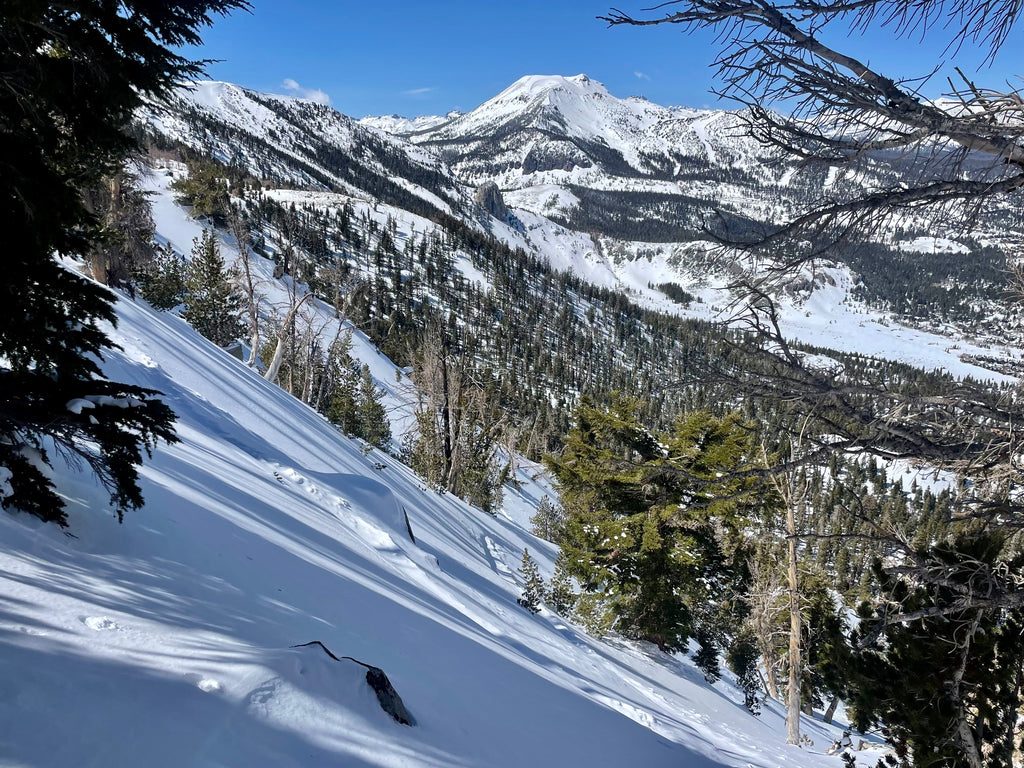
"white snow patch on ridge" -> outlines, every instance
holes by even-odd
[[[905,252],[924,253],[969,254],[970,250],[967,246],[949,239],[938,237],[930,237],[922,236],[913,240],[902,241],[896,245]]]

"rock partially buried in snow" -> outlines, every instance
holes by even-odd
[[[375,692],[382,709],[399,723],[411,726],[415,725],[415,720],[405,707],[401,698],[390,682],[385,673],[379,668],[367,665],[347,657],[352,661],[367,667],[366,681]]]
[[[295,648],[318,646],[331,658],[339,662],[347,660],[366,668],[366,682],[374,691],[382,709],[386,713],[399,723],[410,726],[414,726],[416,721],[406,708],[402,700],[383,670],[348,656],[338,657],[332,652],[320,641],[312,641],[308,643],[296,645]]]

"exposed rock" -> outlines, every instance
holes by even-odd
[[[409,537],[411,541],[415,544],[416,540],[412,529],[410,520],[407,512],[403,506],[403,512],[406,526]]]
[[[415,720],[406,708],[401,698],[392,685],[384,672],[379,668],[363,664],[367,668],[366,681],[375,692],[382,709],[398,722],[410,726],[415,725]],[[357,663],[362,664],[361,662],[351,659]]]
[[[571,171],[576,168],[591,168],[593,164],[589,157],[577,147],[571,144],[542,143],[531,149],[523,160],[522,165],[523,173],[527,175],[538,172],[555,171]]]
[[[477,190],[475,196],[475,202],[483,208],[488,213],[495,218],[501,221],[505,221],[509,214],[509,210],[505,204],[501,193],[496,184],[492,181],[488,181],[481,185]]]
[[[296,645],[295,648],[313,646],[318,646],[331,658],[339,662],[347,660],[366,668],[366,682],[374,691],[382,710],[398,722],[405,725],[412,726],[416,724],[415,720],[406,708],[401,698],[382,669],[370,665],[348,656],[338,657],[332,652],[320,641],[312,641],[307,643]]]

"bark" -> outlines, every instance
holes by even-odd
[[[442,448],[444,463],[444,470],[445,486],[448,491],[453,491],[453,449],[452,426],[452,398],[450,390],[448,363],[446,351],[442,351],[442,356],[440,363],[442,404],[441,409],[442,429]]]
[[[968,705],[964,700],[962,691],[963,680],[970,657],[970,651],[974,636],[977,631],[984,613],[980,610],[976,615],[962,643],[961,651],[961,663],[949,684],[950,688],[950,696],[956,710],[956,719],[953,733],[953,737],[965,758],[970,768],[983,768],[983,761],[978,743],[968,718]]]
[[[270,364],[264,376],[265,379],[272,382],[276,381],[283,359],[286,346],[291,335],[289,332],[294,320],[295,316],[299,309],[306,300],[312,297],[312,294],[306,294],[291,308],[284,321],[280,330],[277,335],[277,344]]]
[[[260,340],[259,319],[259,303],[255,284],[251,271],[250,254],[248,246],[249,238],[244,223],[239,215],[233,214],[230,221],[231,230],[239,250],[239,260],[242,267],[240,286],[246,299],[248,320],[250,329],[250,350],[246,365],[253,368],[258,357]]]
[[[788,695],[786,725],[788,744],[800,745],[801,685],[801,617],[797,562],[797,549],[796,528],[794,504],[790,503],[787,507],[789,604],[790,612],[789,663]]]
[[[827,724],[831,724],[840,699],[836,696],[833,696],[826,710],[823,715],[823,722]]]

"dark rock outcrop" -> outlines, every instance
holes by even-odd
[[[506,221],[509,214],[509,210],[505,204],[501,193],[496,184],[492,181],[488,181],[481,185],[477,190],[475,196],[475,202],[489,214],[500,221]]]
[[[366,668],[366,682],[375,693],[382,710],[398,722],[405,725],[412,726],[417,723],[405,706],[401,698],[382,669],[365,663],[348,656],[338,657],[332,652],[320,641],[313,641],[293,646],[297,648],[301,647],[318,646],[331,658],[339,662],[346,660]]]

